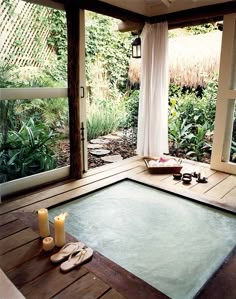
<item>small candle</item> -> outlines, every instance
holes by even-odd
[[[58,216],[55,217],[54,220],[55,239],[55,245],[58,247],[62,247],[65,243],[65,231],[64,226],[65,222],[65,218],[67,215],[67,213],[63,213]]]
[[[54,242],[53,238],[51,237],[47,237],[43,239],[43,250],[45,251],[49,251],[53,249],[55,245]]]
[[[40,235],[43,239],[44,238],[50,235],[49,225],[48,214],[48,210],[44,208],[43,208],[39,210],[38,211],[38,220]]]

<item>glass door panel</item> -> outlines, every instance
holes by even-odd
[[[68,111],[68,102],[67,98],[58,98],[54,99],[17,100],[0,100],[0,183],[8,182],[17,179],[69,165]]]

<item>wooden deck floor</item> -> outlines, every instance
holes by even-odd
[[[182,172],[199,172],[208,177],[208,184],[198,184],[194,178],[190,185],[185,185],[178,181],[173,180],[172,175],[153,175],[148,172],[142,159],[138,157],[134,157],[115,164],[106,165],[88,172],[83,179],[67,183],[35,193],[15,198],[2,203],[0,207],[0,267],[26,298],[100,298],[105,299],[118,298],[168,298],[160,292],[106,258],[97,252],[95,252],[93,259],[88,263],[80,268],[66,274],[60,273],[59,269],[50,263],[49,254],[42,251],[41,242],[38,233],[36,211],[40,208],[44,207],[48,208],[54,205],[59,204],[123,179],[130,178],[188,196],[192,198],[223,206],[236,212],[236,176],[210,170],[208,165],[184,160]],[[236,250],[232,251],[226,262],[206,285],[197,298],[236,298]],[[67,241],[75,240],[72,236],[67,235]]]

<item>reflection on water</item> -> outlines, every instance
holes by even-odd
[[[50,210],[50,219],[62,212],[67,211],[69,215],[66,220],[66,229],[69,233],[144,280],[172,298],[177,299],[192,298],[204,283],[219,266],[235,244],[236,236],[236,217],[181,198],[131,181],[125,181],[99,191]]]

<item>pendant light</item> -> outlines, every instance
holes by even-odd
[[[132,42],[132,57],[135,58],[141,58],[141,39],[142,38],[138,37]]]

